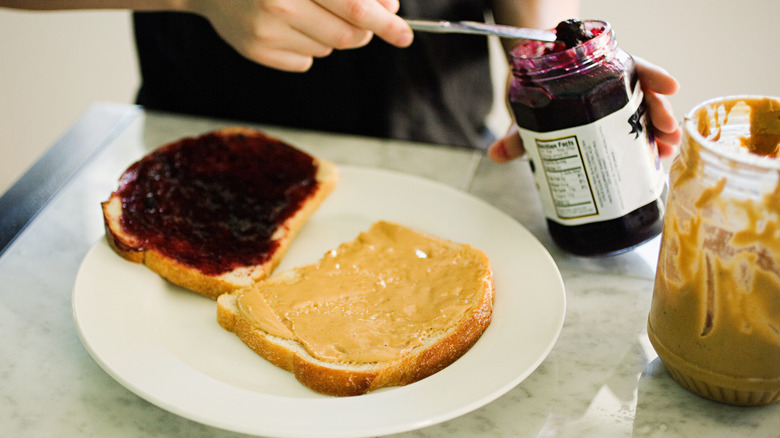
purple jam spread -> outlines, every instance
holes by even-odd
[[[230,135],[210,133],[197,138],[189,138],[162,147],[130,166],[122,177],[117,192],[123,203],[122,225],[125,232],[135,236],[142,242],[140,250],[156,249],[165,255],[209,275],[218,275],[242,266],[258,265],[268,260],[279,244],[270,238],[277,228],[296,212],[316,187],[316,163],[313,157],[278,140],[261,135]]]
[[[581,20],[571,19],[560,22],[555,28],[556,36],[556,43],[560,43],[567,49],[575,47],[591,39],[602,32],[594,32],[585,28]]]

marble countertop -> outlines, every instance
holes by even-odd
[[[482,152],[429,145],[262,127],[272,134],[333,162],[397,170],[445,183],[484,200],[516,219],[546,247],[558,266],[566,288],[567,311],[563,329],[551,353],[529,377],[498,399],[452,420],[399,434],[406,437],[716,437],[780,437],[780,404],[755,408],[730,407],[697,397],[677,385],[665,371],[647,338],[646,321],[651,299],[659,238],[620,256],[593,259],[575,257],[558,250],[548,236],[527,162],[520,160],[504,165],[493,164]],[[117,176],[144,151],[173,140],[236,123],[149,112],[127,105],[99,103],[92,105],[42,160],[0,199],[0,235],[9,244],[0,255],[0,407],[0,436],[55,437],[224,437],[241,435],[191,421],[150,403],[119,384],[95,362],[80,341],[73,320],[71,297],[76,273],[85,254],[104,232],[98,204],[115,188]]]

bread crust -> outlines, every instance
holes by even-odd
[[[338,168],[333,163],[315,157],[317,186],[297,211],[277,228],[273,238],[278,242],[272,255],[262,264],[237,268],[231,271],[216,275],[206,274],[196,268],[182,263],[153,248],[141,249],[138,240],[124,231],[121,224],[122,208],[122,201],[115,191],[106,201],[101,203],[104,221],[106,239],[116,253],[130,262],[143,264],[151,270],[175,284],[213,299],[221,295],[250,285],[269,276],[279,263],[299,230],[333,190],[338,183]],[[240,127],[230,127],[213,132],[222,136],[245,135],[243,136],[267,135],[251,129]]]
[[[480,302],[463,318],[433,341],[393,361],[382,363],[363,364],[335,363],[327,362],[311,356],[298,342],[275,337],[263,331],[241,317],[237,302],[238,292],[222,295],[217,301],[217,321],[225,329],[234,333],[252,350],[275,365],[293,373],[297,380],[314,391],[332,396],[357,396],[384,387],[406,385],[423,379],[449,366],[469,350],[478,340],[491,322],[494,293],[492,271],[488,270],[488,274],[481,278]],[[484,259],[484,263],[489,266],[487,256],[480,252]],[[265,282],[276,281],[273,277]]]

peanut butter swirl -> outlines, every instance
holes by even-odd
[[[257,328],[275,336],[300,342],[311,355],[321,360],[333,362],[362,363],[384,362],[398,358],[416,347],[426,344],[469,315],[480,304],[487,282],[492,288],[492,276],[488,260],[484,253],[469,246],[438,239],[389,222],[378,222],[355,240],[344,244],[326,254],[318,263],[287,272],[269,282],[263,282],[257,288],[244,291],[238,298],[239,312]]]

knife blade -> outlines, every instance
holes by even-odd
[[[556,35],[553,31],[524,28],[495,24],[470,21],[463,21],[453,22],[442,20],[427,20],[405,19],[413,30],[426,32],[441,33],[476,34],[477,35],[494,35],[503,38],[513,38],[552,42],[556,41]]]

